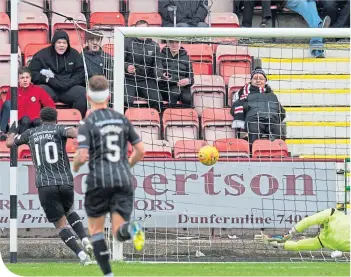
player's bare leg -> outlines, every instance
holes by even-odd
[[[127,240],[132,239],[134,244],[134,246],[137,251],[141,251],[143,249],[145,242],[145,236],[143,231],[139,223],[135,220],[131,220],[127,222],[121,217],[121,215],[116,212],[112,214],[112,228],[113,234],[115,234],[118,241],[123,242]]]
[[[69,223],[82,242],[84,249],[91,259],[93,259],[93,247],[89,240],[88,236],[86,232],[82,223],[82,221],[78,214],[72,209],[66,214],[66,215],[68,223]]]
[[[91,240],[93,245],[93,249],[96,260],[105,276],[113,276],[109,259],[110,253],[107,247],[105,240],[104,232],[105,216],[95,217],[97,218],[88,217],[88,224],[89,232],[91,236]]]
[[[77,242],[76,239],[75,235],[71,232],[70,228],[67,226],[66,222],[66,217],[64,216],[56,222],[54,224],[58,231],[60,237],[63,241],[78,257],[79,258],[82,265],[88,265],[93,264],[93,263],[90,258],[84,251]]]

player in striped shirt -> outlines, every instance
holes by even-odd
[[[82,265],[94,264],[85,252],[92,256],[93,252],[92,246],[85,231],[80,217],[73,209],[74,200],[73,177],[70,169],[70,165],[66,150],[66,142],[67,138],[74,138],[78,135],[76,128],[57,125],[57,112],[55,108],[45,107],[40,111],[40,117],[42,122],[41,126],[29,129],[20,135],[17,135],[18,129],[14,123],[11,127],[6,143],[7,147],[18,146],[25,144],[29,146],[33,162],[36,172],[36,186],[38,189],[39,200],[49,222],[53,223],[57,229],[60,237],[63,241],[79,258]],[[67,224],[67,221],[81,240],[84,249],[77,243],[76,238]]]
[[[89,86],[87,92],[88,99],[93,111],[81,122],[78,131],[78,149],[74,159],[73,169],[76,173],[89,158],[89,173],[87,177],[87,188],[85,198],[85,207],[88,217],[88,223],[96,259],[105,276],[113,276],[109,260],[109,252],[104,237],[104,227],[106,214],[110,213],[112,220],[112,230],[118,241],[124,241],[132,239],[136,250],[142,250],[144,243],[144,234],[139,224],[134,220],[130,220],[134,204],[134,190],[132,184],[130,168],[142,159],[144,154],[144,147],[141,139],[128,119],[123,115],[113,110],[107,108],[110,94],[108,82],[104,76],[93,76],[89,81]],[[129,159],[127,155],[129,141],[133,145],[134,150]]]
[[[262,233],[255,236],[255,240],[277,248],[293,251],[311,251],[323,248],[345,252],[350,252],[350,217],[339,211],[333,208],[325,210],[303,219],[298,223],[285,235],[279,238],[270,237]],[[313,225],[321,225],[321,232],[315,237],[295,241],[289,240]]]

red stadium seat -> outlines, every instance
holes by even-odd
[[[76,109],[57,109],[58,115],[58,119],[57,117],[58,124],[66,125],[70,126],[74,126],[78,125],[80,120],[82,120],[81,113]]]
[[[24,51],[26,45],[35,43],[38,44],[44,44],[48,43],[48,36],[49,30],[48,19],[44,13],[40,13],[36,12],[37,13],[19,13],[19,30],[18,28],[19,45],[21,50]]]
[[[240,90],[246,83],[250,82],[250,77],[251,77],[248,73],[248,75],[237,74],[239,75],[234,75],[229,78],[228,87],[228,105],[231,106],[232,106],[233,102],[233,94],[234,94]]]
[[[224,138],[235,138],[235,132],[232,128],[233,117],[230,113],[230,108],[215,109],[209,108],[211,109],[204,109],[202,116],[202,126],[203,132],[202,134],[204,139],[212,144],[216,140]]]
[[[25,65],[29,65],[29,63],[35,54],[42,49],[47,47],[51,45],[52,44],[29,44],[25,47],[24,52],[24,61]]]
[[[10,150],[8,147],[7,149],[6,142],[4,141],[0,141],[0,159],[6,159],[10,158]]]
[[[165,139],[171,143],[169,144],[173,147],[176,141],[181,140],[191,140],[198,139],[199,127],[199,122],[198,115],[195,110],[191,109],[165,109],[163,116],[163,127]]]
[[[112,56],[114,56],[114,44],[105,44],[104,46],[103,44],[103,48],[102,46],[104,52],[110,54]]]
[[[130,13],[128,20],[128,26],[134,26],[139,20],[143,20],[147,22],[148,22],[149,26],[154,26],[158,27],[162,25],[162,19],[159,13],[155,12],[153,13]]]
[[[118,12],[120,11],[119,2],[121,1],[111,0],[91,0],[89,1],[90,5],[90,9],[91,13],[100,12]]]
[[[106,30],[107,29],[112,30],[111,26],[125,26],[125,22],[124,18],[122,14],[118,12],[96,12],[91,14],[90,20],[91,28],[98,29],[102,29]]]
[[[251,57],[247,46],[220,45],[219,45],[216,52],[217,62],[217,73],[222,76],[227,86],[230,76],[240,74],[251,74]]]
[[[239,20],[236,14],[234,13],[228,12],[230,13],[218,13],[212,12],[211,15],[210,19],[211,23],[211,27],[226,28],[238,28],[240,27]],[[209,23],[209,17],[206,18],[206,23],[210,24]]]
[[[27,12],[31,13],[35,13],[41,10],[39,8],[28,4],[21,1],[19,1],[18,4],[18,11],[22,13],[22,12],[25,13]],[[44,3],[46,2],[43,0],[31,0],[27,2],[29,2],[38,6],[45,8]]]
[[[78,144],[77,139],[75,139],[69,138],[68,140],[67,138],[66,147],[66,151],[69,158],[73,158],[74,155],[76,151]]]
[[[130,108],[126,110],[125,115],[131,122],[135,127],[135,128],[143,139],[151,141],[160,139],[160,132],[161,128],[160,119],[159,113],[155,109],[149,108]]]
[[[158,1],[160,0],[146,0],[148,1],[142,0],[130,0],[128,1],[129,7],[129,9],[131,13],[140,12],[158,12]]]
[[[6,44],[10,43],[10,36],[9,38],[10,30],[10,20],[7,14],[5,13],[0,12],[0,39],[1,43],[5,43]]]
[[[51,0],[48,2],[51,2],[51,10],[58,12],[68,12],[69,11],[71,13],[81,13],[82,11],[82,1],[80,0]],[[63,14],[67,16],[66,13]]]
[[[197,158],[199,150],[204,146],[208,145],[207,141],[201,140],[179,140],[175,143],[174,150],[174,158]]]
[[[2,44],[0,42],[0,86],[10,85],[10,44]]]
[[[226,158],[235,157],[246,157],[248,158],[250,156],[249,143],[246,141],[242,139],[230,138],[223,138],[221,139],[217,139],[213,144],[217,149],[220,155],[220,157]]]
[[[153,140],[151,141],[143,140],[144,144],[145,154],[144,158],[165,158],[167,159],[172,158],[172,151],[169,142],[168,142],[164,140]]]
[[[0,0],[0,12],[4,12],[4,14],[7,10],[7,0]]]
[[[31,154],[30,149],[28,145],[24,144],[24,145],[19,146],[18,151],[18,158],[21,159],[30,159],[32,157]]]
[[[186,50],[192,62],[193,70],[194,74],[199,75],[212,75],[213,73],[213,53],[212,48],[210,45],[206,44],[182,44],[182,45]]]
[[[64,30],[68,35],[70,39],[70,44],[78,46],[79,45],[84,45],[85,41],[85,31],[76,27],[72,21],[68,21],[64,17],[53,14],[52,17],[52,37],[56,31],[59,30]],[[75,14],[71,14],[65,13],[65,15],[71,17],[76,20],[78,21],[79,27],[80,25],[83,29],[87,29],[86,19],[84,15],[80,13]]]
[[[254,141],[252,148],[252,156],[256,158],[263,158],[267,157],[274,158],[288,157],[289,155],[287,144],[283,141],[279,139],[277,139],[273,141],[267,140],[258,140]]]
[[[226,91],[225,93],[225,85],[222,77],[217,75],[194,75],[194,84],[191,89],[193,99],[193,103],[198,114],[201,116],[203,109],[208,108],[222,108],[224,107]]]

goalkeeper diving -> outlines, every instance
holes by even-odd
[[[278,248],[290,251],[309,251],[318,250],[322,248],[326,248],[337,251],[348,252],[350,251],[350,217],[341,212],[333,208],[331,209],[327,209],[305,218],[298,223],[285,235],[278,237],[271,237],[261,232],[261,235],[255,235],[255,241]],[[321,227],[320,233],[315,238],[308,238],[295,241],[289,240],[313,225],[320,225]]]

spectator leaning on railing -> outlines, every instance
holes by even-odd
[[[87,108],[86,90],[84,86],[85,82],[85,77],[83,61],[79,52],[71,47],[68,35],[66,32],[59,30],[54,35],[52,39],[52,45],[37,52],[34,56],[29,65],[32,72],[32,79],[34,84],[41,85],[55,102],[62,102],[73,108],[78,109],[84,118]]]
[[[31,84],[31,71],[26,67],[21,67],[18,71],[18,117],[19,135],[25,131],[30,128],[40,126],[41,124],[40,115],[40,111],[42,107],[50,107],[55,108],[55,104],[51,98],[44,89],[39,86]],[[7,100],[3,105],[0,122],[1,122],[1,132],[0,136],[4,141],[4,132],[6,131],[9,118],[10,118],[10,108],[11,110],[10,100]]]
[[[192,107],[192,98],[190,89],[194,82],[193,71],[189,56],[188,55],[186,50],[182,47],[179,41],[168,40],[166,46],[162,49],[161,54],[162,64],[164,71],[160,85],[162,92],[163,100],[168,101],[171,107],[175,106],[179,100],[182,102],[185,107]]]
[[[262,137],[262,135],[268,135],[272,141],[273,140],[282,137],[282,132],[281,123],[285,118],[285,110],[279,102],[278,98],[273,92],[270,86],[267,85],[267,78],[265,72],[259,67],[256,68],[251,75],[251,82],[245,85],[235,96],[235,100],[231,109],[231,113],[234,118],[232,127],[235,129],[243,129],[247,131],[249,142],[251,148],[254,141]]]
[[[159,0],[158,5],[160,14],[162,18],[162,27],[174,27],[175,25],[178,27],[208,27],[208,25],[205,21],[208,11],[206,7],[209,2],[206,0]],[[174,23],[174,17],[177,20]]]

